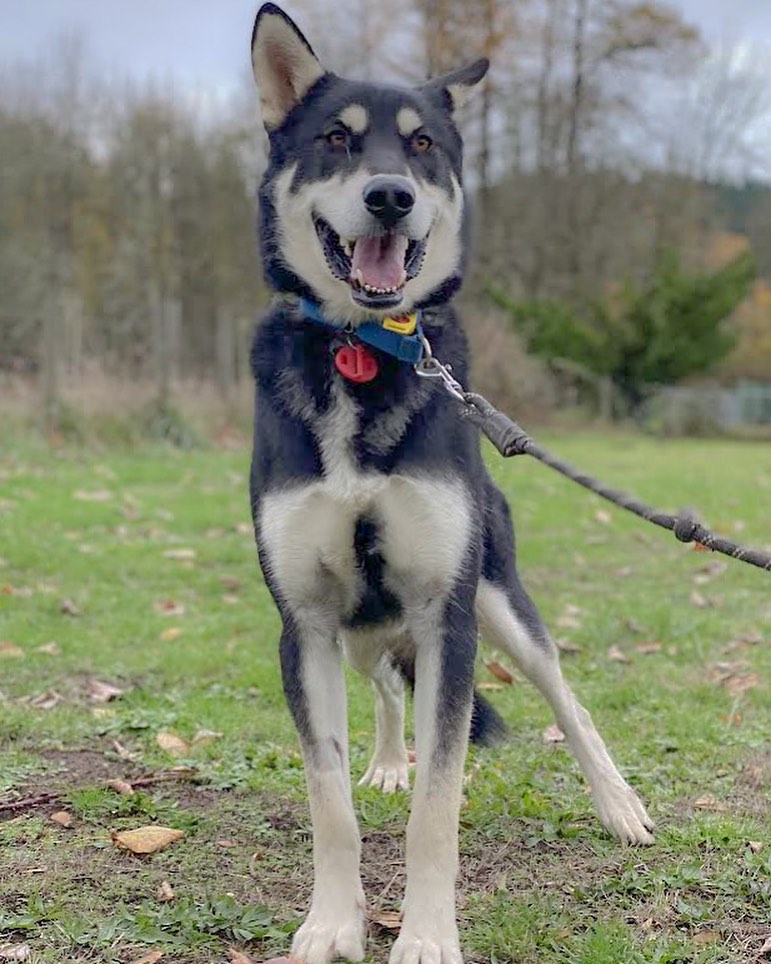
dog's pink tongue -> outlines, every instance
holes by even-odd
[[[378,238],[362,237],[356,241],[353,252],[351,277],[375,288],[393,288],[401,285],[404,275],[404,262],[408,241],[405,236],[392,233]],[[361,278],[357,274],[361,270]]]

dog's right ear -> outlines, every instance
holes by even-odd
[[[316,57],[309,43],[294,23],[279,7],[272,3],[265,3],[258,12],[252,35],[252,61],[254,76],[260,92],[263,122],[269,133],[281,126],[288,113],[301,101],[310,89],[326,72]]]

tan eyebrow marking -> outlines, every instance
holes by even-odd
[[[369,117],[365,108],[361,104],[354,103],[347,106],[339,115],[340,121],[351,131],[356,134],[363,134],[369,125]]]
[[[423,120],[416,110],[410,107],[402,107],[399,111],[396,118],[398,130],[402,136],[408,137],[415,133],[423,124]]]

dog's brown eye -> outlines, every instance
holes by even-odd
[[[412,142],[413,149],[417,152],[426,152],[430,151],[433,145],[432,139],[427,134],[418,134],[413,137]]]
[[[341,128],[337,128],[329,132],[326,136],[327,143],[332,147],[338,150],[344,150],[348,148],[350,140],[348,132]]]

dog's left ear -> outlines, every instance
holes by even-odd
[[[269,133],[279,127],[292,109],[303,99],[310,89],[326,72],[318,60],[307,40],[291,19],[274,3],[265,3],[258,12],[252,35],[252,62],[255,79],[260,93],[263,121]]]
[[[457,111],[466,101],[482,81],[487,74],[490,64],[488,58],[482,58],[454,72],[431,80],[421,88],[426,93],[434,97],[438,96],[442,99],[444,106],[453,112]]]

